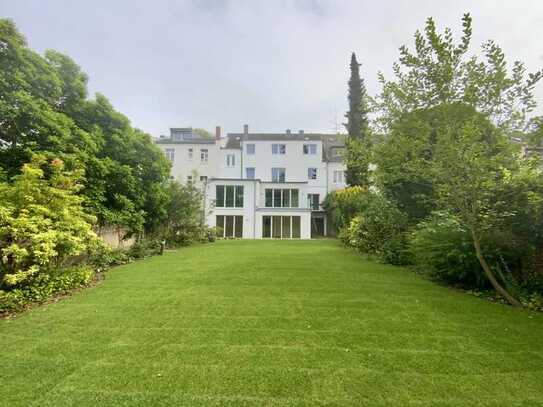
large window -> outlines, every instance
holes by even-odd
[[[243,216],[220,215],[216,215],[216,226],[222,230],[222,237],[238,238],[242,238],[243,234]]]
[[[255,153],[255,144],[246,144],[246,151],[247,155],[254,155]]]
[[[285,182],[286,176],[286,169],[284,168],[272,168],[272,182]]]
[[[317,168],[311,167],[313,168],[308,168],[308,179],[312,180],[316,180],[317,178]]]
[[[207,162],[208,160],[208,149],[202,149],[201,148],[200,153],[201,162]]]
[[[272,154],[277,155],[282,155],[286,154],[286,144],[272,144]]]
[[[171,148],[166,148],[165,150],[165,154],[168,160],[172,162],[174,162],[175,156],[175,149]]]
[[[231,208],[235,207],[238,208],[242,208],[244,204],[244,187],[237,185],[238,186],[230,185],[216,185],[216,207],[224,208],[222,207]]]
[[[299,193],[298,189],[277,189],[267,188],[265,191],[265,207],[270,207],[299,208]]]
[[[317,153],[317,144],[304,144],[303,147],[303,154],[306,155],[316,155]]]
[[[246,167],[246,178],[249,179],[255,179],[255,168],[253,167]]]
[[[301,220],[300,216],[263,216],[262,221],[262,237],[265,238],[288,239],[301,237]]]

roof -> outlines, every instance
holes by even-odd
[[[293,133],[289,134],[281,133],[250,133],[245,136],[244,141],[322,141],[332,138],[336,139],[339,135],[322,133]],[[239,149],[241,140],[244,135],[243,133],[228,133],[227,138],[226,148],[231,149]]]
[[[342,154],[338,154],[338,150],[345,150],[345,135],[335,135],[323,139],[323,160],[329,162],[343,162]]]
[[[194,139],[182,140],[172,140],[172,138],[168,137],[166,138],[162,138],[156,139],[156,143],[159,144],[215,144],[215,139],[193,138]]]

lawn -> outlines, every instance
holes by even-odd
[[[3,359],[0,369],[0,406],[174,406],[181,405],[284,406],[349,405],[486,406],[543,406],[543,315],[495,304],[440,286],[403,269],[365,261],[333,240],[315,241],[228,241],[186,248],[111,270],[102,284],[56,303],[34,309],[12,320],[0,321],[0,344]]]

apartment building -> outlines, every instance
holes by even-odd
[[[221,129],[217,126],[214,140],[196,137],[190,128],[173,128],[169,138],[162,137],[157,142],[172,162],[172,177],[183,182],[192,182],[204,189],[205,220],[209,226],[220,226],[224,237],[253,238],[307,239],[327,234],[326,215],[321,205],[328,192],[346,187],[342,157],[345,146],[342,136],[299,132],[271,133],[250,133],[246,124],[242,133],[229,133],[225,138],[221,137]]]

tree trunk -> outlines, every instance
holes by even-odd
[[[481,266],[483,269],[486,276],[495,290],[502,296],[512,305],[516,307],[522,307],[522,304],[510,294],[508,293],[506,289],[501,286],[495,277],[493,273],[485,259],[482,252],[480,244],[480,239],[473,230],[472,232],[473,242],[477,257]]]

